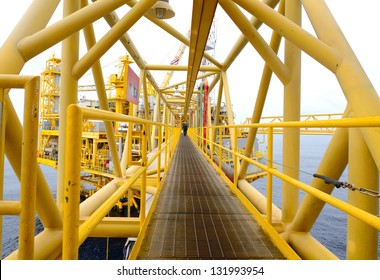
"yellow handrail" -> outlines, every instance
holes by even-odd
[[[118,200],[123,197],[139,178],[141,178],[141,186],[140,225],[140,229],[144,224],[146,215],[145,210],[146,184],[147,169],[157,157],[161,161],[161,153],[165,150],[165,163],[169,162],[179,135],[179,129],[175,132],[173,127],[160,123],[134,117],[97,109],[81,107],[73,104],[68,107],[67,126],[67,147],[65,171],[65,195],[64,208],[63,231],[63,240],[62,259],[78,259],[78,248],[108,213]],[[87,219],[84,223],[80,224],[79,202],[80,182],[80,154],[82,134],[82,127],[83,119],[91,119],[96,120],[128,122],[130,127],[135,124],[142,125],[142,150],[141,167],[130,178],[124,178],[124,183]],[[159,144],[159,147],[152,157],[148,161],[147,152],[148,138],[146,134],[148,127],[154,125],[158,127],[160,132],[163,128],[167,130],[165,141],[165,145]],[[157,184],[159,184],[160,170],[160,164],[158,164],[157,171]]]
[[[374,117],[352,118],[348,118],[336,120],[300,121],[273,123],[267,123],[214,126],[205,128],[214,131],[221,131],[221,129],[228,129],[235,132],[234,135],[239,135],[238,130],[243,130],[251,127],[260,128],[265,128],[268,132],[268,163],[266,165],[246,156],[234,146],[230,149],[223,146],[219,138],[219,143],[212,141],[212,133],[200,135],[199,132],[205,131],[202,129],[191,129],[189,132],[194,142],[203,153],[208,157],[218,156],[219,160],[219,164],[215,164],[211,161],[220,174],[224,175],[220,164],[221,160],[220,155],[226,152],[233,156],[234,173],[233,178],[228,179],[226,175],[224,178],[231,187],[235,186],[238,175],[236,167],[242,162],[246,162],[262,169],[267,172],[267,187],[266,208],[265,213],[267,222],[272,224],[273,220],[272,214],[273,204],[272,199],[273,175],[284,182],[287,182],[298,189],[304,191],[314,197],[333,206],[334,207],[354,217],[378,231],[380,230],[380,219],[376,214],[368,212],[347,202],[341,200],[329,194],[310,185],[306,184],[279,171],[273,167],[273,136],[276,128],[283,128],[287,127],[296,128],[325,127],[346,128],[359,127],[362,129],[368,129],[372,127],[380,127],[380,116],[372,116]],[[211,150],[207,150],[208,147],[212,147],[213,152],[211,155]],[[217,149],[220,153],[215,153]]]

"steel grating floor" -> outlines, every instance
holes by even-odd
[[[155,211],[150,222],[137,259],[284,259],[283,255],[273,244],[261,228],[212,167],[194,145],[188,137],[181,136],[167,175],[164,180]]]

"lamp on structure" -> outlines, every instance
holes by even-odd
[[[179,91],[177,86],[176,85],[175,90],[173,96],[174,97],[182,97],[181,93]]]
[[[174,17],[175,13],[169,3],[169,0],[158,0],[153,6],[147,13],[150,16],[155,17],[159,19],[168,19]]]

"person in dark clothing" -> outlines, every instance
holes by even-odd
[[[185,122],[182,123],[182,128],[184,136],[188,135],[187,134],[188,124]]]

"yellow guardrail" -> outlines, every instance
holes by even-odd
[[[30,76],[8,75],[0,75],[0,173],[0,215],[19,215],[19,259],[33,259],[34,247],[34,235],[35,227],[34,223],[36,206],[36,193],[37,185],[36,181],[37,167],[38,120],[39,92],[39,77]],[[24,98],[24,110],[22,142],[21,176],[20,197],[20,201],[3,201],[4,162],[6,129],[6,119],[4,102],[6,90],[12,88],[23,88],[25,93]],[[1,231],[2,234],[2,223],[0,223]]]
[[[179,129],[167,125],[138,118],[101,110],[81,107],[77,105],[71,105],[68,107],[67,128],[66,158],[65,173],[65,194],[63,224],[63,234],[62,259],[78,259],[78,248],[108,213],[117,202],[122,198],[138,179],[141,179],[141,195],[140,214],[139,219],[141,228],[145,221],[146,215],[145,210],[147,170],[150,165],[157,159],[157,185],[160,185],[161,161],[161,153],[165,150],[164,163],[166,167],[171,158],[178,140],[179,134]],[[96,210],[81,224],[79,214],[79,206],[81,159],[81,150],[82,128],[83,119],[125,122],[129,123],[131,128],[133,124],[139,124],[142,128],[141,167],[131,176],[125,179],[125,182]],[[157,126],[159,130],[158,148],[156,153],[148,159],[147,155],[148,139],[147,135],[148,127],[153,125]],[[161,129],[166,129],[165,134],[165,145],[162,146]]]
[[[189,134],[193,141],[203,153],[216,168],[233,190],[238,191],[238,167],[241,162],[245,161],[267,172],[267,188],[266,207],[265,216],[268,224],[272,224],[272,215],[273,203],[272,199],[273,179],[273,175],[284,182],[287,182],[298,189],[303,191],[324,202],[354,217],[378,231],[380,230],[380,218],[376,215],[368,212],[360,208],[333,196],[312,186],[291,177],[273,167],[273,136],[277,128],[327,128],[331,127],[338,128],[358,128],[367,129],[370,127],[380,127],[380,117],[376,117],[354,118],[348,118],[337,120],[309,121],[299,121],[275,123],[253,124],[221,126],[217,126],[194,129],[189,130]],[[268,132],[267,157],[267,165],[245,156],[239,152],[237,145],[238,130],[246,130],[252,127],[264,129]],[[225,153],[229,153],[233,159],[233,163],[234,169],[232,177],[224,176],[222,169],[222,159],[215,163],[213,158]],[[217,132],[222,135],[221,130],[227,128],[230,130],[231,140],[232,145],[231,149],[222,145],[221,137],[219,137],[218,143],[214,140],[218,138]],[[373,192],[378,194],[378,190]]]

